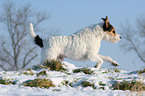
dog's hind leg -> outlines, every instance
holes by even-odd
[[[64,61],[64,59],[62,58],[66,57],[60,54],[61,55],[57,56],[57,60]]]
[[[105,61],[110,63],[114,66],[119,66],[119,65],[116,61],[112,60],[112,58],[107,56],[97,55]]]

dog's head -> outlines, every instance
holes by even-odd
[[[115,28],[111,25],[108,19],[108,16],[105,17],[107,18],[101,18],[104,22],[103,27],[102,25],[105,36],[104,39],[111,42],[116,43],[121,39],[120,35],[116,33],[116,32]]]

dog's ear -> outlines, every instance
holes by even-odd
[[[109,27],[109,23],[108,16],[105,17],[107,18],[101,18],[104,22],[105,27],[108,28]]]
[[[109,22],[108,17],[107,15],[106,18],[100,18],[105,22]]]

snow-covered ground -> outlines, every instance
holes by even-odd
[[[65,68],[69,69],[68,70],[67,72],[49,71],[45,69],[36,70],[26,71],[11,71],[5,72],[7,71],[1,71],[0,74],[0,79],[4,79],[8,80],[15,81],[15,84],[6,85],[0,84],[0,96],[36,96],[34,95],[41,96],[137,96],[135,95],[145,96],[145,92],[137,92],[126,90],[127,91],[119,90],[112,90],[112,84],[118,81],[124,81],[122,80],[129,81],[134,80],[141,81],[145,82],[144,77],[143,75],[139,75],[135,73],[133,74],[128,74],[131,72],[127,71],[120,70],[120,72],[115,72],[114,69],[104,69],[88,68],[91,69],[93,72],[93,74],[85,74],[82,72],[77,73],[73,73],[73,70],[79,68],[75,66],[74,65],[64,61],[63,62],[61,62],[65,64]],[[51,80],[56,87],[44,88],[23,86],[22,84],[28,80],[33,80],[37,78],[46,78]],[[84,81],[87,81],[92,83],[95,87],[94,89],[91,87],[84,87],[80,84]],[[36,74],[44,70],[45,70],[46,70],[47,75],[45,76],[37,76]],[[32,72],[34,73],[33,75],[25,74],[23,74],[27,72],[28,73]],[[68,84],[64,85],[65,84],[61,83],[65,81],[68,81]],[[70,82],[73,87],[69,86]]]

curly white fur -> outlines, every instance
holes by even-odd
[[[99,67],[103,64],[103,60],[112,64],[120,65],[117,63],[109,57],[100,55],[98,55],[99,50],[101,45],[101,41],[104,40],[106,40],[115,43],[119,41],[120,40],[120,36],[118,34],[114,37],[113,37],[109,35],[105,32],[103,30],[102,25],[103,27],[103,22],[100,22],[102,23],[92,25],[80,30],[75,33],[68,36],[55,36],[44,39],[43,38],[43,43],[44,47],[42,48],[41,59],[41,63],[45,62],[47,60],[52,60],[52,59],[56,60],[58,56],[62,55],[61,56],[69,58],[75,60],[83,60],[88,59],[92,61],[97,63],[97,68],[101,68]],[[32,24],[30,24],[30,33],[33,38],[37,35],[34,33]]]

